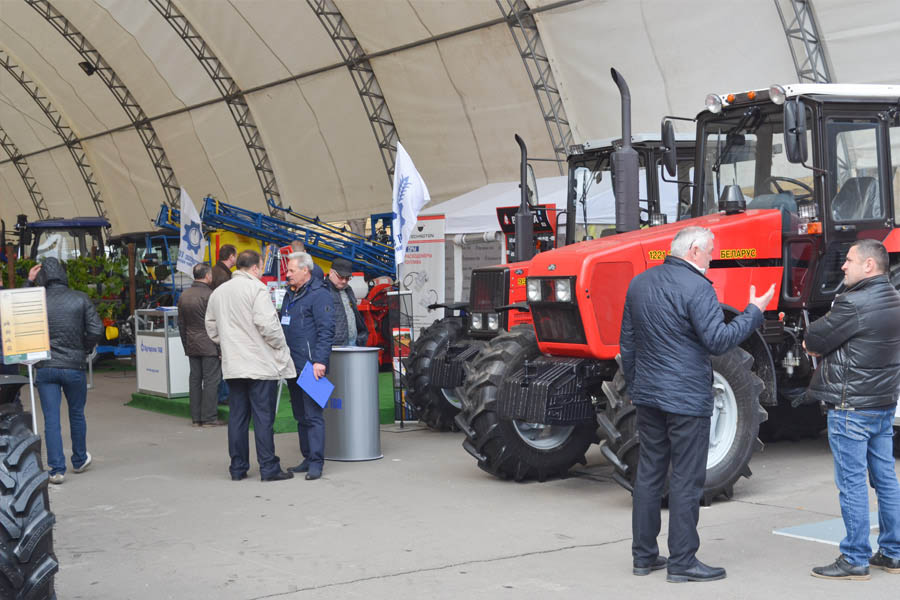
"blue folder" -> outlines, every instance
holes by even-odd
[[[312,362],[307,361],[297,380],[298,386],[306,392],[320,407],[324,408],[335,386],[324,376],[317,380],[314,375]]]

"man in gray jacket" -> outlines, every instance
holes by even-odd
[[[211,267],[204,263],[198,263],[193,268],[194,281],[190,287],[182,293],[178,301],[178,326],[185,354],[189,359],[190,368],[189,385],[190,411],[194,427],[212,427],[226,424],[217,419],[217,395],[222,376],[218,346],[209,338],[205,326],[205,315],[210,296],[212,279]]]
[[[845,292],[837,296],[830,311],[810,325],[804,344],[810,354],[823,356],[811,382],[809,393],[813,399],[824,403],[828,410],[828,439],[834,457],[835,477],[846,534],[839,546],[841,554],[831,565],[813,568],[811,575],[824,579],[868,580],[870,566],[900,575],[900,492],[892,450],[892,428],[900,383],[900,295],[888,279],[889,257],[884,245],[876,240],[864,239],[856,242],[849,250],[843,267]],[[877,553],[871,553],[867,476],[877,496],[879,529]]]
[[[282,378],[293,378],[297,376],[276,310],[266,287],[259,279],[262,267],[259,252],[246,250],[238,256],[234,276],[213,291],[207,307],[205,325],[210,339],[221,347],[223,374],[230,387],[230,412],[228,424],[228,439],[231,477],[235,482],[244,479],[249,468],[249,420],[252,413],[257,456],[262,481],[278,481],[292,478],[294,473],[282,471],[279,457],[275,455],[274,434],[273,430],[276,404],[276,382]]]
[[[92,456],[86,449],[86,423],[84,412],[87,396],[85,369],[87,356],[103,335],[103,325],[96,310],[86,294],[69,288],[65,266],[56,258],[48,257],[39,265],[32,268],[28,278],[30,283],[45,286],[51,353],[51,358],[37,364],[35,383],[39,393],[44,420],[44,436],[51,483],[60,484],[65,481],[66,465],[60,426],[60,408],[64,391],[68,408],[72,449],[71,462],[75,473],[82,473],[92,464]]]

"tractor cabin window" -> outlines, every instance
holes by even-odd
[[[891,165],[889,173],[889,180],[892,191],[895,224],[900,224],[900,118],[895,116],[889,131],[890,143]]]
[[[831,160],[832,164],[832,187],[831,214],[835,223],[870,220],[879,220],[884,217],[883,206],[879,186],[878,123],[869,120],[859,119],[831,119],[828,123],[828,140],[833,143]]]

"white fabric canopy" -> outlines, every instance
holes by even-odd
[[[519,182],[513,181],[486,185],[442,203],[426,205],[421,214],[445,214],[445,233],[450,234],[462,234],[501,231],[495,210],[499,207],[519,206],[521,196]],[[615,224],[614,194],[609,177],[605,177],[601,182],[592,184],[587,195],[587,224]],[[567,177],[537,178],[539,204],[554,205],[559,212],[565,211],[567,200]],[[668,222],[673,222],[677,217],[677,184],[660,180],[660,186],[663,212],[667,214]],[[640,198],[646,199],[646,180],[642,171],[640,179]],[[585,224],[583,207],[579,204],[577,208],[576,223]]]

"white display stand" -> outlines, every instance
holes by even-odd
[[[143,309],[135,311],[136,341],[137,388],[139,392],[170,398],[189,395],[189,361],[184,352],[178,327],[176,308],[164,309]]]

